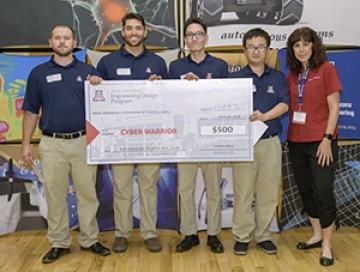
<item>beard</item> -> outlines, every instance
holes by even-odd
[[[131,47],[137,47],[144,43],[144,42],[146,38],[146,37],[141,36],[138,41],[134,44],[131,40],[128,39],[128,37],[124,36],[122,37],[125,42],[125,43]]]
[[[72,48],[64,48],[62,51],[61,48],[53,48],[54,53],[62,57],[64,57],[68,56],[72,54],[73,50]]]

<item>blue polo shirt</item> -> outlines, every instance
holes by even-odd
[[[70,133],[83,130],[85,129],[85,106],[84,83],[87,75],[98,75],[95,68],[78,60],[74,57],[73,62],[66,66],[61,66],[54,61],[53,57],[48,61],[34,68],[31,72],[28,78],[23,106],[22,109],[37,115],[41,107],[42,113],[40,120],[39,126],[42,131],[46,131],[54,133]]]
[[[230,75],[231,78],[252,78],[254,87],[253,98],[253,111],[258,110],[263,113],[268,111],[275,107],[279,103],[284,103],[289,105],[289,98],[288,87],[286,79],[283,73],[277,70],[271,68],[266,65],[265,66],[264,72],[260,77],[252,71],[251,67],[248,65],[240,71],[235,72]],[[263,136],[264,137],[275,134],[281,134],[282,128],[280,118],[276,118],[265,122],[268,127]]]
[[[161,75],[163,79],[167,79],[167,67],[165,61],[161,57],[150,51],[145,47],[143,52],[139,55],[135,56],[130,53],[125,49],[123,44],[120,49],[115,51],[110,54],[103,57],[97,65],[97,69],[101,77],[105,80],[144,80],[149,78],[153,74]]]
[[[180,79],[184,77],[186,73],[191,72],[197,75],[200,79],[221,78],[228,78],[228,67],[227,63],[223,60],[212,56],[207,53],[204,59],[199,63],[194,62],[191,58],[190,54],[182,59],[171,61],[169,69],[169,79]]]

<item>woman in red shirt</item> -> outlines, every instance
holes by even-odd
[[[297,249],[308,249],[322,246],[322,252],[320,258],[320,263],[325,266],[331,266],[334,262],[334,257],[331,248],[331,239],[336,217],[336,205],[334,193],[335,168],[337,157],[337,123],[339,114],[340,94],[342,87],[335,67],[327,61],[326,50],[321,39],[314,30],[307,27],[302,27],[294,31],[289,37],[287,44],[287,64],[290,69],[287,80],[290,94],[290,124],[288,132],[289,153],[295,178],[304,204],[304,208],[312,224],[313,236],[306,242],[301,242],[297,245]]]

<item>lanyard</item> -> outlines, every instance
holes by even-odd
[[[298,90],[299,104],[302,105],[303,97],[303,93],[307,78],[310,68],[311,67],[307,67],[303,80],[301,80],[301,73],[299,73],[298,80]]]

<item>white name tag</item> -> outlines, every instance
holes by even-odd
[[[257,89],[255,85],[253,85],[253,92],[257,92]]]
[[[131,69],[129,68],[117,68],[116,73],[118,75],[131,75]]]
[[[55,82],[63,80],[62,79],[62,77],[60,73],[58,74],[56,74],[50,75],[46,77],[47,83]]]
[[[300,124],[304,125],[306,121],[306,113],[304,112],[296,111],[295,113],[294,111],[293,119],[293,123]]]

